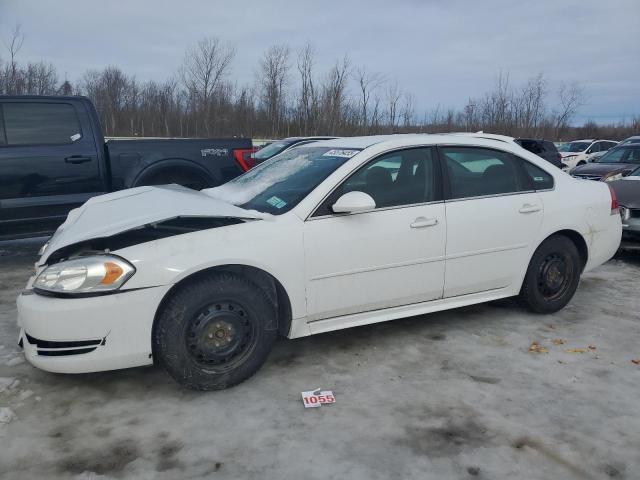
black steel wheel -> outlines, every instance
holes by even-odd
[[[259,287],[243,276],[232,273],[223,272],[206,276],[181,286],[166,299],[157,315],[152,335],[154,360],[164,368],[173,378],[186,387],[201,390],[223,389],[244,381],[256,372],[265,361],[277,336],[277,320],[275,307],[264,292]]]
[[[554,235],[543,242],[534,253],[527,270],[520,294],[520,299],[525,306],[537,313],[552,313],[561,309],[571,300],[577,288],[582,268],[582,262],[576,246],[571,239],[562,235]]]

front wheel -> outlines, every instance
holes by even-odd
[[[519,296],[521,302],[533,312],[546,314],[556,312],[568,304],[577,289],[580,277],[582,263],[576,246],[568,237],[557,235],[549,238],[542,243],[535,252],[529,264]]]
[[[243,276],[230,273],[217,273],[182,286],[167,299],[157,317],[152,334],[154,358],[175,380],[186,387],[198,390],[217,390],[233,386],[252,376],[265,361],[277,336],[277,324],[275,308],[263,291]]]

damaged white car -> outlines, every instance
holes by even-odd
[[[94,198],[72,213],[48,243],[36,265],[36,273],[18,299],[20,342],[30,363],[44,370],[73,373],[116,369],[158,363],[184,386],[204,390],[225,388],[247,379],[264,363],[278,334],[292,338],[515,296],[535,312],[552,313],[565,306],[572,298],[582,273],[610,259],[620,244],[621,226],[616,200],[606,183],[578,181],[510,141],[458,135],[411,135],[337,139],[295,148],[264,163],[221,187],[198,192],[175,186],[142,187]]]

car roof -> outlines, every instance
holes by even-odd
[[[375,145],[386,143],[394,144],[401,143],[405,144],[409,146],[416,144],[440,144],[445,143],[462,144],[469,143],[461,139],[474,140],[482,140],[478,142],[487,145],[509,144],[517,146],[512,137],[490,134],[462,133],[427,134],[421,133],[415,134],[396,134],[353,137],[344,137],[336,139],[316,142],[311,146],[316,147],[326,147],[362,149]],[[296,148],[305,148],[305,145]]]
[[[278,140],[274,140],[274,142],[291,142],[309,140],[327,140],[340,138],[341,137],[331,136],[301,136],[297,137],[289,137],[282,139]]]

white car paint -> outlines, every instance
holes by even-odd
[[[57,298],[41,295],[32,289],[33,277],[18,299],[18,321],[27,359],[37,367],[54,372],[89,372],[152,364],[151,335],[155,314],[172,286],[191,275],[211,267],[236,264],[259,268],[279,281],[290,299],[292,318],[290,338],[447,309],[518,295],[531,255],[544,239],[561,230],[569,229],[582,235],[588,247],[586,272],[608,260],[617,251],[621,234],[620,215],[612,214],[610,191],[605,183],[576,180],[513,142],[471,135],[400,135],[393,136],[346,138],[312,144],[342,149],[363,149],[334,171],[288,213],[273,215],[247,211],[219,200],[225,186],[193,193],[178,187],[145,187],[95,198],[73,213],[52,239],[38,263],[36,275],[44,269],[50,256],[59,249],[95,235],[111,235],[155,221],[183,215],[237,217],[244,219],[243,223],[154,240],[110,252],[132,263],[137,271],[116,293],[83,298]],[[310,217],[316,208],[334,188],[358,168],[383,153],[410,147],[437,145],[478,146],[513,153],[552,175],[555,185],[550,190],[435,202],[349,214]],[[62,342],[95,339],[104,340],[93,352],[67,356],[41,356],[26,337]]]
[[[579,165],[586,163],[592,162],[607,152],[607,150],[595,152],[592,153],[591,151],[595,144],[602,141],[609,142],[615,145],[617,142],[608,140],[596,139],[587,139],[583,140],[576,140],[572,142],[568,142],[569,146],[570,144],[585,143],[586,146],[583,150],[575,152],[567,152],[559,151],[563,165],[563,170],[569,171]],[[613,148],[612,144],[609,148]]]

